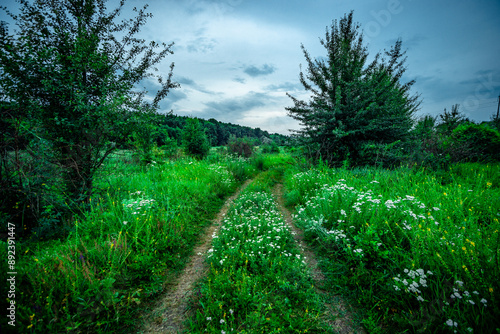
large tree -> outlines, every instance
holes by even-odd
[[[307,63],[307,73],[300,72],[300,80],[305,89],[311,93],[311,100],[304,101],[291,96],[295,106],[286,108],[290,116],[299,121],[303,127],[297,133],[312,155],[317,158],[321,157],[332,165],[348,159],[354,163],[362,162],[362,151],[368,146],[388,144],[404,138],[412,126],[412,117],[419,105],[418,95],[410,96],[410,89],[414,82],[401,83],[402,76],[406,69],[404,64],[406,59],[402,50],[402,43],[399,39],[393,47],[382,55],[378,52],[371,62],[367,62],[368,54],[367,48],[363,43],[363,37],[359,24],[353,22],[353,11],[338,21],[334,20],[329,30],[327,26],[325,39],[319,40],[327,52],[326,56],[313,60],[303,45],[301,46]]]
[[[116,10],[107,11],[105,0],[18,0],[20,7],[17,15],[4,8],[18,27],[11,35],[6,22],[0,24],[0,99],[9,103],[11,110],[17,110],[19,115],[26,115],[23,121],[36,138],[44,139],[50,149],[46,157],[60,168],[68,197],[74,201],[88,200],[91,193],[93,176],[114,147],[110,139],[120,137],[117,133],[125,130],[134,114],[154,111],[170,89],[178,85],[171,81],[173,62],[165,79],[153,72],[154,66],[172,52],[172,44],[152,42],[148,43],[136,36],[151,14],[146,12],[147,5],[138,10],[134,8],[135,18],[117,20],[126,2],[121,0]],[[142,81],[153,76],[158,80],[159,88],[153,99],[146,98],[146,92],[136,90]]]

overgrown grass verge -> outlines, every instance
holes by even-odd
[[[499,331],[500,297],[500,223],[500,166],[465,164],[452,167],[446,174],[437,174],[423,170],[403,170],[389,171],[372,169],[334,170],[322,167],[303,172],[296,171],[287,173],[286,182],[288,203],[296,208],[295,220],[305,231],[306,239],[315,245],[319,255],[323,256],[323,270],[328,279],[329,289],[348,298],[363,311],[364,327],[371,333],[399,333],[403,332],[422,333],[493,333]]]
[[[269,172],[264,172],[236,199],[229,210],[217,235],[214,236],[213,247],[208,251],[207,258],[210,268],[208,275],[197,287],[192,301],[193,317],[187,321],[188,333],[328,333],[328,329],[321,324],[320,317],[323,309],[320,299],[316,293],[307,267],[270,193],[270,188],[276,180]]]
[[[185,159],[163,163],[155,162],[143,168],[111,159],[112,169],[97,179],[97,191],[92,200],[91,209],[88,213],[75,219],[73,232],[66,239],[42,242],[38,240],[17,244],[18,259],[17,263],[16,332],[28,333],[91,332],[130,332],[130,328],[136,326],[141,314],[137,311],[149,300],[163,290],[171,275],[182,268],[199,234],[212,216],[219,210],[224,198],[233,192],[241,181],[255,170],[248,161],[236,161],[229,159],[213,164],[209,162]],[[2,278],[8,270],[2,267]],[[2,255],[6,248],[2,242]],[[2,295],[6,296],[7,292],[2,290]]]

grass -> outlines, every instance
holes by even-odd
[[[372,333],[415,332],[436,333],[447,332],[470,333],[492,333],[500,327],[498,318],[500,301],[499,221],[500,209],[500,165],[463,164],[455,166],[445,173],[438,174],[424,170],[401,169],[393,171],[370,169],[357,169],[353,170],[318,168],[303,172],[290,170],[286,177],[288,204],[296,207],[296,220],[304,230],[309,241],[317,246],[318,254],[323,254],[323,269],[328,278],[331,291],[346,296],[362,310],[365,328]]]
[[[161,292],[172,276],[183,267],[200,233],[223,203],[224,198],[233,192],[241,181],[255,171],[250,162],[223,157],[216,163],[186,159],[161,163],[157,162],[142,167],[131,163],[127,156],[117,156],[110,160],[96,182],[96,191],[91,203],[91,210],[83,216],[75,217],[73,230],[67,238],[60,240],[23,242],[17,244],[17,280],[16,311],[17,331],[25,333],[86,332],[107,332],[128,331],[137,324],[141,308]],[[2,268],[3,276],[8,271]]]
[[[309,272],[288,228],[276,206],[276,202],[270,194],[270,188],[276,181],[272,172],[264,172],[244,191],[229,210],[206,258],[210,268],[208,275],[199,285],[195,291],[192,306],[195,310],[192,318],[188,320],[188,333],[325,333],[330,332],[319,322],[322,309],[321,302],[315,291]]]
[[[84,215],[75,215],[69,236],[58,240],[16,241],[16,332],[31,333],[66,332],[132,332],[141,321],[141,315],[184,266],[200,234],[228,196],[246,179],[260,173],[230,208],[208,254],[209,274],[196,288],[191,304],[192,316],[187,322],[188,332],[227,333],[326,333],[330,331],[322,322],[324,308],[301,256],[271,194],[272,186],[285,180],[287,204],[295,209],[295,220],[305,232],[305,237],[315,248],[327,281],[323,288],[349,299],[359,310],[365,329],[371,333],[452,333],[491,333],[499,330],[500,298],[500,165],[460,164],[440,173],[422,169],[403,168],[391,171],[371,168],[349,169],[330,169],[323,166],[302,170],[288,154],[261,154],[251,159],[233,158],[212,152],[203,162],[184,158],[173,161],[158,161],[145,166],[135,165],[127,154],[112,156],[96,180],[96,188],[89,211]],[[6,280],[7,260],[1,266],[2,279]],[[5,241],[0,249],[7,258]],[[6,297],[6,284],[1,292]]]

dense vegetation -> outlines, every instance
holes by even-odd
[[[331,332],[323,303],[332,301],[335,294],[345,297],[357,310],[357,317],[368,332],[492,332],[499,330],[500,285],[499,180],[500,141],[499,119],[478,124],[463,117],[457,104],[439,116],[415,118],[419,95],[409,95],[412,82],[401,83],[405,60],[401,40],[387,53],[366,65],[367,52],[352,13],[333,23],[322,42],[328,57],[315,60],[303,49],[309,68],[300,77],[305,89],[313,93],[310,102],[293,99],[294,105],[286,110],[304,126],[294,138],[229,123],[158,113],[158,104],[177,83],[171,82],[173,63],[166,78],[158,77],[161,88],[151,101],[133,87],[141,81],[154,75],[153,67],[171,52],[172,45],[147,43],[134,37],[150,15],[142,8],[133,19],[115,23],[124,0],[115,11],[107,12],[103,1],[21,1],[21,15],[12,17],[19,26],[19,35],[10,35],[5,23],[0,24],[0,138],[0,256],[8,259],[9,236],[15,235],[16,301],[16,331],[37,333],[60,332],[130,332],[137,329],[151,304],[183,268],[203,230],[228,196],[248,178],[256,178],[233,204],[206,259],[211,270],[199,285],[186,326],[192,332],[290,332]],[[327,294],[320,297],[313,286],[311,276],[270,192],[273,184],[284,182],[288,204],[295,212],[294,218],[321,259]],[[5,310],[12,299],[5,284],[1,286],[1,307]],[[6,283],[9,261],[0,262],[1,279]],[[6,325],[8,318],[1,319],[2,333]]]

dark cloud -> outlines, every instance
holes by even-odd
[[[188,42],[186,46],[186,50],[191,53],[208,53],[214,50],[215,46],[217,45],[217,41],[216,40],[212,38],[203,37],[199,37],[195,39]]]
[[[234,79],[233,77],[233,81],[243,84],[247,83],[245,82],[247,81],[243,78],[239,77],[235,77]]]
[[[177,102],[188,98],[188,96],[183,92],[179,89],[172,89],[168,94],[166,98],[160,102],[159,107],[160,110],[167,112],[173,109],[175,112],[175,103]]]
[[[245,73],[253,77],[255,77],[263,75],[268,75],[274,73],[276,69],[273,64],[265,64],[260,67],[260,68],[253,65],[246,66],[244,69],[244,73]]]
[[[174,78],[174,80],[180,84],[181,84],[181,87],[185,87],[187,86],[197,91],[204,93],[213,95],[218,93],[211,91],[207,89],[202,85],[198,84],[193,80],[189,78],[181,76],[179,76]]]
[[[251,91],[243,96],[239,97],[229,98],[218,101],[212,101],[205,103],[206,107],[202,112],[207,117],[213,117],[222,121],[235,121],[242,119],[245,114],[253,109],[265,106],[270,104],[277,99],[276,98],[265,93]]]

